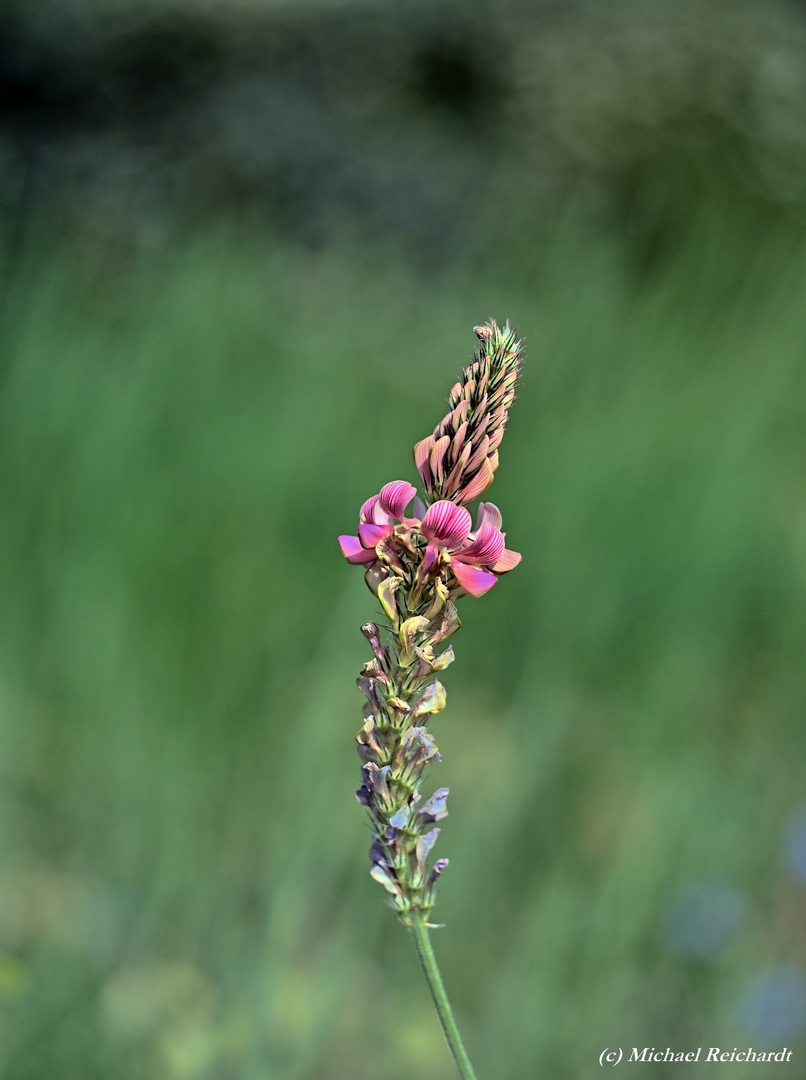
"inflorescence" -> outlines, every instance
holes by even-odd
[[[427,860],[441,829],[437,825],[447,814],[448,788],[439,788],[422,803],[420,789],[426,767],[441,758],[426,722],[445,707],[446,693],[437,676],[454,660],[452,646],[434,651],[460,627],[455,602],[462,595],[480,596],[494,586],[499,575],[516,567],[522,556],[506,548],[501,515],[493,503],[479,503],[475,525],[466,505],[490,487],[498,464],[498,453],[521,364],[522,344],[507,323],[502,329],[492,320],[474,330],[480,342],[473,361],[449,393],[449,411],[430,436],[416,444],[413,456],[424,487],[425,501],[418,497],[414,485],[402,480],[388,483],[361,507],[357,535],[338,537],[346,561],[365,567],[365,581],[380,603],[387,623],[370,622],[361,628],[375,656],[363,668],[357,685],[366,698],[365,721],[357,736],[363,781],[356,798],[367,808],[373,835],[371,850],[372,876],[384,886],[403,924],[411,925],[414,918],[426,919],[435,901],[435,885],[448,860],[438,858],[431,866]]]

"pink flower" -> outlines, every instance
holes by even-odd
[[[471,596],[481,596],[497,582],[497,574],[512,570],[521,560],[521,554],[505,548],[505,539],[500,527],[502,521],[500,513],[493,503],[480,503],[475,530],[470,532],[471,516],[467,509],[448,500],[439,500],[431,505],[421,523],[421,531],[428,541],[424,562],[424,569],[431,569],[438,556],[440,546],[446,549],[453,574],[462,588]]]
[[[442,565],[449,565],[456,580],[463,590],[473,596],[481,596],[496,583],[498,575],[514,568],[522,560],[519,553],[506,549],[500,512],[492,503],[480,503],[475,529],[471,531],[471,515],[467,509],[449,500],[437,500],[426,510],[419,499],[415,499],[416,489],[405,481],[395,481],[386,485],[362,506],[357,536],[339,536],[339,543],[347,562],[370,566],[377,561],[377,545],[392,534],[397,521],[412,528],[418,528],[427,542],[422,564],[422,571],[429,574],[442,558]],[[416,516],[409,518],[403,515],[413,498]]]
[[[360,510],[358,536],[343,535],[338,538],[341,549],[348,562],[355,564],[369,564],[377,560],[375,549],[377,544],[393,532],[396,518],[406,524],[419,524],[419,519],[407,519],[403,516],[405,509],[416,495],[416,487],[404,481],[394,481],[385,485],[378,494],[366,501]]]

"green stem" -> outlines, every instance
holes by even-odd
[[[410,928],[416,949],[448,1044],[460,1074],[463,1080],[476,1080],[476,1075],[471,1064],[455,1021],[436,960],[425,919],[416,914]]]

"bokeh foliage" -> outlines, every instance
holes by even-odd
[[[367,652],[358,628],[375,608],[358,572],[341,561],[334,535],[354,529],[359,504],[389,479],[415,477],[409,448],[439,420],[448,389],[475,344],[469,329],[489,315],[518,324],[530,354],[491,496],[524,563],[481,600],[466,600],[437,737],[444,760],[432,778],[451,787],[451,811],[439,844],[451,860],[440,895],[435,943],[479,1075],[504,1080],[594,1076],[604,1047],[793,1046],[803,1055],[806,888],[795,818],[804,803],[806,592],[806,370],[806,233],[796,208],[732,181],[710,149],[696,163],[676,145],[641,158],[635,202],[604,201],[585,186],[550,213],[530,202],[528,154],[500,171],[451,260],[423,268],[388,235],[372,242],[342,234],[314,251],[224,210],[154,246],[64,227],[40,210],[6,242],[1,340],[0,748],[2,752],[0,922],[3,1080],[197,1080],[446,1080],[454,1074],[410,946],[369,877],[353,740],[362,701],[352,682]],[[752,1067],[708,1065],[709,1075],[743,1077]]]

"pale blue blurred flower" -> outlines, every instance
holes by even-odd
[[[664,920],[665,937],[672,950],[683,957],[697,959],[705,959],[713,955],[726,945],[736,930],[747,906],[744,896],[736,890],[723,884],[702,881],[691,883],[678,891],[668,904]]]
[[[785,833],[784,850],[784,855],[787,866],[796,878],[806,885],[806,804],[793,816]]]
[[[742,1020],[747,1030],[754,1038],[772,1040],[790,1038],[806,1029],[806,972],[794,967],[781,965],[756,978],[746,994],[742,1006]]]

